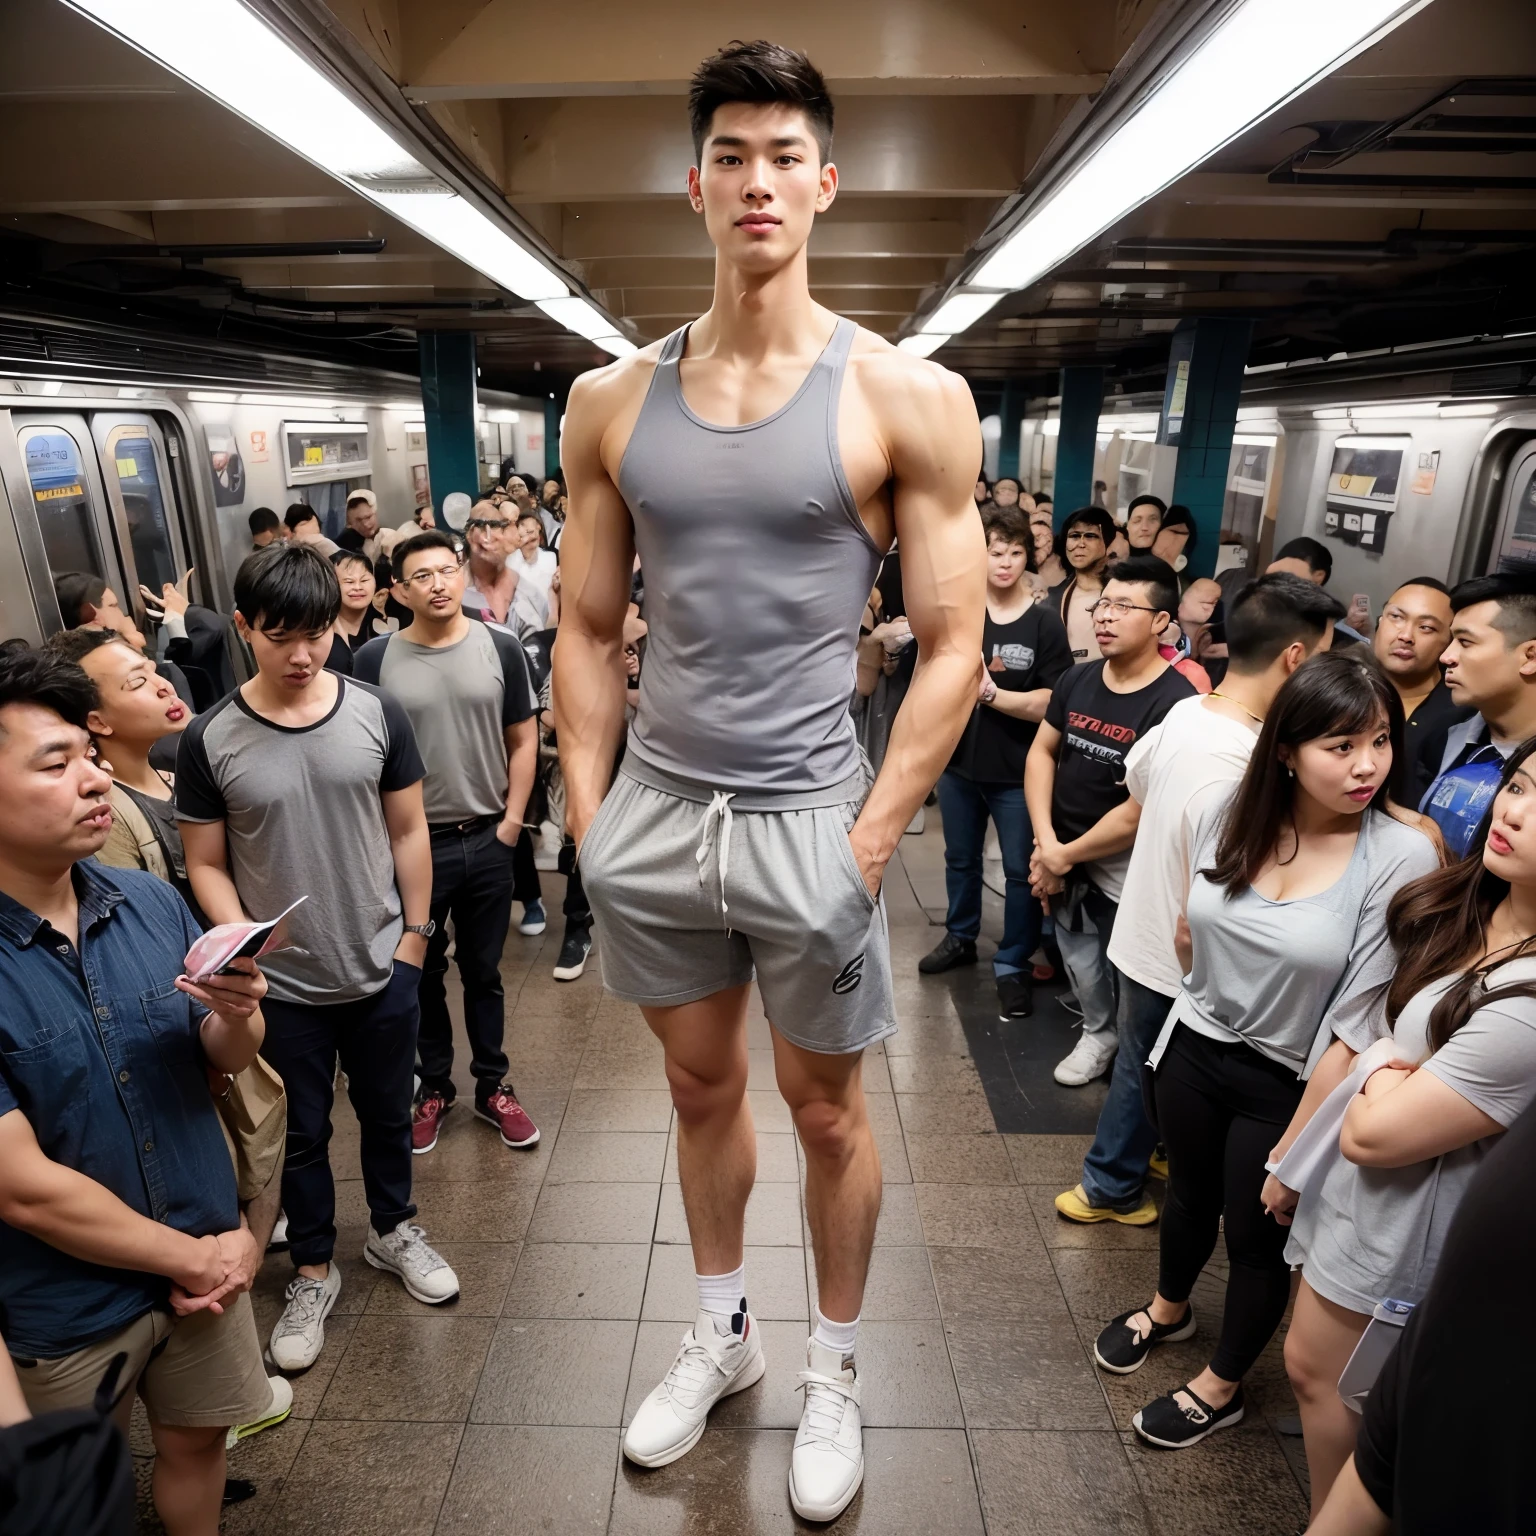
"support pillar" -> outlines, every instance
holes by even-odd
[[[547,395],[543,403],[545,430],[544,435],[545,467],[545,478],[558,478],[561,472],[560,457],[560,424],[564,410],[564,399],[553,395]]]
[[[1172,500],[1191,509],[1198,530],[1197,545],[1190,557],[1186,576],[1208,576],[1215,572],[1232,447],[1245,364],[1252,336],[1251,319],[1202,318],[1183,325],[1175,335],[1160,439],[1178,447]]]
[[[430,490],[436,519],[442,525],[441,509],[444,497],[460,490],[476,500],[481,492],[477,436],[475,338],[469,331],[420,331],[419,338],[421,385],[427,441]]]
[[[1000,430],[998,477],[1020,478],[1020,432],[1025,402],[1025,393],[1022,387],[1011,382],[1004,382],[999,410]]]
[[[1061,412],[1056,452],[1053,498],[1059,528],[1063,515],[1091,504],[1098,422],[1101,411],[1105,384],[1105,369],[1095,366],[1062,367],[1060,375]]]

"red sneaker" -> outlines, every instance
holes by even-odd
[[[412,1151],[416,1156],[430,1152],[437,1144],[441,1121],[452,1106],[442,1093],[435,1091],[425,1091],[413,1107],[412,1126]]]
[[[509,1087],[503,1085],[484,1100],[477,1097],[475,1111],[477,1116],[496,1126],[504,1143],[511,1148],[529,1148],[539,1141],[540,1133]]]

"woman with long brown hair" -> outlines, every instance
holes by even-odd
[[[1123,1375],[1140,1367],[1153,1347],[1195,1333],[1190,1293],[1223,1228],[1230,1268],[1219,1339],[1206,1370],[1135,1414],[1131,1424],[1144,1441],[1168,1449],[1185,1448],[1243,1417],[1242,1381],[1280,1324],[1291,1292],[1284,1231],[1259,1204],[1271,1150],[1290,1124],[1316,1068],[1320,1087],[1340,1081],[1349,1059],[1386,1032],[1385,994],[1394,970],[1386,916],[1391,897],[1408,881],[1437,867],[1429,838],[1392,815],[1386,785],[1404,731],[1400,700],[1372,658],[1327,653],[1303,663],[1281,688],[1265,719],[1246,773],[1231,797],[1207,800],[1196,820],[1186,912],[1191,946],[1183,986],[1151,1057],[1155,1118],[1169,1155],[1168,1193],[1161,1220],[1159,1282],[1153,1300],[1114,1319],[1097,1338],[1094,1355],[1103,1368]]]
[[[1317,1191],[1298,1205],[1286,1259],[1302,1267],[1302,1281],[1285,1347],[1287,1368],[1301,1408],[1315,1516],[1354,1445],[1360,1421],[1341,1400],[1336,1384],[1378,1301],[1390,1298],[1417,1304],[1429,1287],[1451,1219],[1470,1180],[1495,1140],[1536,1097],[1536,764],[1534,739],[1511,754],[1487,816],[1462,862],[1407,884],[1394,898],[1387,918],[1400,963],[1386,1000],[1394,1038],[1394,1064],[1371,1072],[1345,1114],[1336,1160]]]

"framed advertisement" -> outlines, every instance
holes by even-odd
[[[369,430],[367,423],[333,422],[284,422],[281,429],[285,482],[289,487],[367,478],[371,473]]]
[[[1378,554],[1384,547],[1392,513],[1396,510],[1403,478],[1404,460],[1412,441],[1405,437],[1346,436],[1336,439],[1328,479],[1325,509],[1325,533]]]

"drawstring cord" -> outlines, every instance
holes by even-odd
[[[721,897],[722,919],[729,913],[726,897],[726,882],[728,867],[729,843],[733,820],[731,802],[735,797],[734,793],[716,791],[700,823],[700,843],[696,853],[700,885],[704,885],[711,823],[718,817],[716,840]]]

